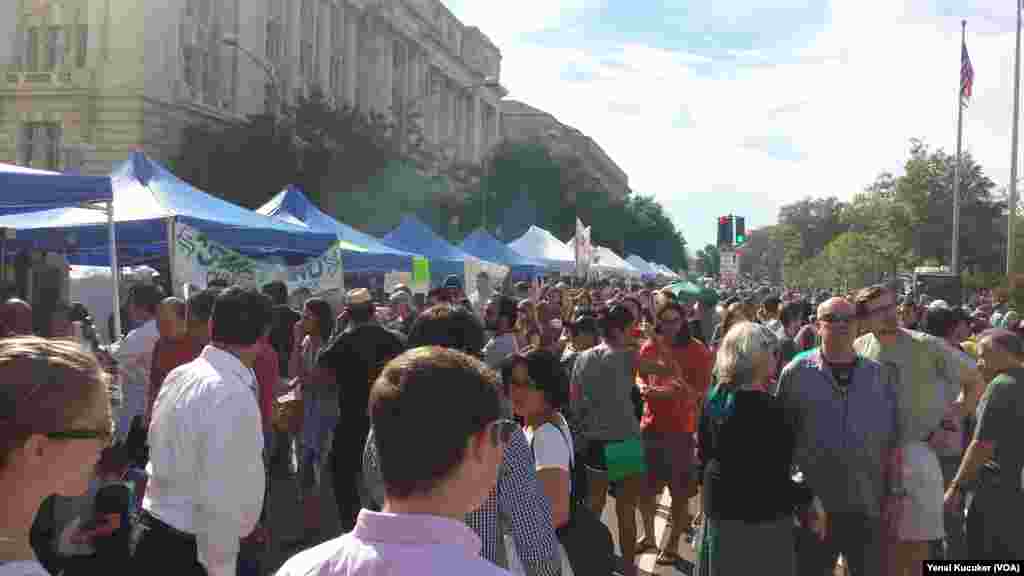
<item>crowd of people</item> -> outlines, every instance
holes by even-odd
[[[838,560],[849,575],[919,574],[926,559],[1006,560],[1024,557],[1024,538],[1016,526],[1024,501],[1017,384],[1024,356],[1019,326],[1003,302],[981,302],[972,310],[899,297],[892,288],[877,285],[847,295],[800,294],[768,288],[726,295],[714,310],[654,285],[607,281],[579,287],[556,279],[507,284],[492,291],[485,276],[469,296],[453,275],[424,296],[398,284],[385,294],[351,289],[337,311],[326,297],[305,297],[294,309],[282,282],[254,289],[214,285],[179,299],[148,283],[131,288],[127,309],[132,327],[118,343],[101,347],[83,306],[65,306],[39,337],[28,303],[9,299],[0,309],[0,486],[6,487],[0,533],[0,575],[161,573],[230,576],[267,573],[251,552],[279,528],[267,495],[277,472],[293,477],[302,530],[279,574],[636,574],[638,556],[655,553],[657,565],[684,567],[679,550],[684,539],[697,550],[696,574],[832,574]],[[655,538],[655,517],[666,488],[671,499],[667,539]],[[603,522],[609,497],[613,499],[619,552]]]

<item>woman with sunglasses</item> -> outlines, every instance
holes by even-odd
[[[569,426],[560,409],[568,403],[568,382],[556,356],[547,349],[526,349],[510,356],[502,363],[501,373],[506,395],[511,401],[515,415],[523,419],[523,431],[534,455],[537,475],[544,493],[551,505],[553,528],[557,530],[568,523],[570,515],[571,479],[574,449]],[[571,568],[562,549],[562,576],[572,576]]]
[[[677,552],[680,539],[693,519],[689,517],[688,504],[695,487],[691,481],[691,471],[694,452],[693,436],[696,431],[697,408],[700,398],[710,381],[710,356],[705,347],[690,337],[684,307],[672,299],[661,299],[656,312],[655,336],[641,347],[639,356],[672,368],[676,375],[670,379],[651,375],[641,379],[641,388],[645,401],[641,427],[645,448],[650,493],[642,499],[640,507],[644,529],[644,539],[637,545],[640,551],[657,550],[654,531],[654,521],[657,499],[665,487],[669,488],[672,500],[671,532],[665,548],[658,554],[658,565],[674,565],[681,559]]]
[[[113,425],[106,376],[94,357],[71,340],[49,340],[32,337],[17,337],[0,340],[0,490],[3,508],[0,512],[0,576],[44,576],[49,574],[38,561],[29,541],[29,532],[38,509],[45,498],[52,494],[75,496],[86,492],[103,448],[109,445]]]

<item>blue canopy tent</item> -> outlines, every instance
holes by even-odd
[[[408,272],[412,271],[412,259],[420,255],[390,247],[371,235],[359,231],[335,219],[321,211],[298,187],[290,185],[256,210],[256,212],[283,222],[306,227],[312,231],[335,235],[342,243],[342,258],[345,271],[358,272],[387,272],[395,270]]]
[[[55,208],[77,206],[85,204],[111,201],[113,196],[110,177],[69,175],[0,163],[0,215],[40,211]]]
[[[0,163],[0,215],[20,215],[15,223],[5,226],[18,229],[29,213],[80,206],[82,210],[91,210],[104,221],[103,229],[108,247],[116,245],[116,234],[113,217],[114,213],[112,183],[110,177],[71,175]],[[0,243],[0,264],[6,266],[7,239],[5,234]],[[112,269],[118,269],[117,255],[111,252],[104,263],[110,265]],[[115,330],[120,331],[120,319],[119,306],[115,306],[114,321]],[[115,302],[119,302],[118,287],[114,282],[113,295]]]
[[[404,214],[398,227],[393,230],[383,237],[382,242],[399,250],[414,251],[424,255],[430,262],[431,287],[441,285],[448,275],[455,274],[461,278],[465,287],[465,262],[471,255],[451,244],[436,234],[426,225],[414,216]]]
[[[322,254],[335,240],[335,235],[275,220],[204,193],[176,177],[167,169],[139,152],[135,152],[112,173],[114,219],[117,239],[117,256],[124,265],[151,262],[169,252],[169,239],[174,238],[174,222],[185,223],[201,231],[214,241],[250,256],[310,257]],[[0,217],[0,226],[18,229],[13,245],[20,247],[65,251],[73,264],[107,265],[110,252],[106,236],[105,215],[89,209],[69,207]]]
[[[478,228],[465,238],[459,246],[462,250],[480,259],[503,264],[509,267],[513,278],[531,278],[548,272],[548,268],[539,262],[535,261],[520,254],[499,241],[482,228]]]

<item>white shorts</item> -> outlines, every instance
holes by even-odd
[[[943,496],[944,492],[944,481],[938,457],[926,443],[916,442],[905,446],[903,452],[903,485],[909,495],[904,501],[899,528],[899,538],[903,541],[930,541],[944,538]]]

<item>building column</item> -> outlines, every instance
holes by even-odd
[[[472,140],[470,161],[474,163],[478,163],[485,150],[483,123],[483,112],[482,107],[483,101],[475,90],[473,97],[473,108],[471,120],[470,136]]]
[[[493,108],[493,126],[492,130],[493,138],[491,142],[492,145],[496,145],[502,140],[501,121],[501,109],[499,101],[495,101]]]
[[[322,0],[317,2],[317,20],[316,25],[318,32],[315,56],[317,60],[318,82],[322,90],[333,98],[337,96],[331,92],[330,80],[331,76],[331,58],[332,54],[331,35],[333,24],[331,20],[332,13],[329,4]]]
[[[394,78],[394,46],[393,37],[386,25],[380,25],[376,31],[375,42],[377,46],[377,55],[374,77],[375,89],[375,100],[372,104],[377,110],[386,115],[392,115],[392,93]],[[381,22],[377,24],[385,24]]]
[[[345,27],[343,64],[344,70],[343,87],[345,103],[354,107],[358,105],[357,98],[357,85],[359,81],[359,27],[358,14],[355,8],[350,5],[343,3],[343,18]]]
[[[432,144],[438,144],[441,138],[440,133],[441,105],[445,87],[442,79],[438,77],[438,72],[427,59],[427,73],[429,77],[428,89],[432,90],[431,94],[427,99],[427,105],[425,111],[425,116],[427,120],[427,132]],[[436,91],[434,89],[436,84]]]
[[[287,21],[285,31],[285,53],[282,59],[283,69],[278,72],[279,80],[282,84],[281,89],[284,95],[283,102],[294,103],[294,88],[301,85],[301,69],[300,64],[302,25],[301,0],[289,3],[285,4],[286,8],[285,17]]]
[[[377,47],[374,41],[375,27],[370,16],[363,15],[360,19],[359,35],[358,74],[358,107],[365,113],[369,113],[371,109],[371,104],[374,100],[373,90],[374,84],[373,68],[377,58]]]

